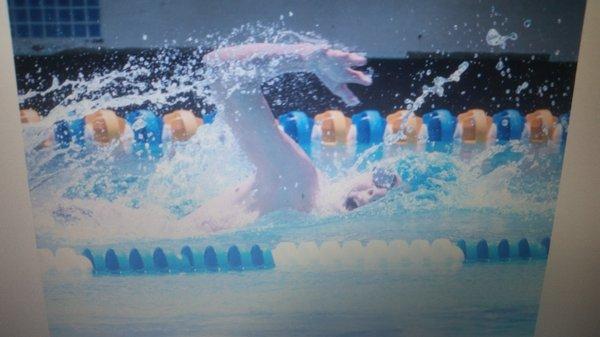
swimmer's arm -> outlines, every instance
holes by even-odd
[[[270,66],[271,73],[266,75],[276,76],[290,72],[300,72],[309,71],[308,61],[311,54],[317,51],[320,47],[316,45],[304,43],[287,45],[279,44],[257,43],[222,48],[214,51],[204,56],[203,61],[206,65],[215,67],[230,66],[234,62],[254,63],[256,65],[266,65]],[[279,61],[271,64],[267,64],[273,60]]]
[[[352,68],[366,64],[366,58],[361,55],[328,48],[327,46],[304,43],[294,44],[279,44],[257,43],[222,48],[205,55],[203,59],[204,64],[219,72],[218,76],[221,89],[228,90],[238,88],[242,85],[254,85],[254,89],[263,82],[286,73],[303,72],[314,73],[331,92],[339,97],[348,105],[355,105],[359,103],[358,98],[347,88],[347,83],[354,83],[369,86],[372,82],[371,76]]]

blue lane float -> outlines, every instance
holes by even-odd
[[[61,120],[54,123],[54,140],[57,148],[62,148],[60,149],[68,148],[72,144],[76,144],[80,146],[84,146],[85,144],[84,136],[85,130],[85,119],[77,119],[72,121]]]
[[[539,241],[531,241],[525,238],[512,243],[506,239],[502,239],[496,242],[488,241],[483,239],[470,244],[464,240],[459,240],[455,243],[463,253],[465,262],[522,260],[535,259],[543,259],[547,258],[550,246],[550,238],[546,237]]]
[[[94,273],[99,274],[138,274],[196,272],[216,272],[272,269],[275,265],[271,251],[254,245],[248,250],[240,249],[236,244],[220,251],[212,246],[208,246],[203,249],[196,249],[186,245],[178,253],[159,247],[149,250],[149,255],[137,248],[133,248],[127,252],[119,251],[112,248],[95,251],[85,248],[81,254],[91,262]]]
[[[159,158],[162,154],[162,142],[163,120],[157,116],[154,112],[147,110],[136,110],[126,114],[125,118],[132,129],[134,136],[132,152],[141,157]]]
[[[211,124],[213,123],[217,113],[213,111],[214,112],[208,112],[202,115],[202,117],[204,124]]]
[[[356,128],[356,142],[359,144],[374,144],[383,142],[383,138],[386,126],[386,121],[377,110],[366,110],[352,116],[351,119]]]
[[[164,146],[162,137],[164,124],[163,119],[150,110],[135,110],[126,114],[124,118],[133,132],[132,152],[138,156],[144,158],[156,159],[162,156]],[[424,114],[422,119],[427,129],[428,148],[439,151],[451,149],[457,124],[457,119],[451,112],[445,109],[437,109]],[[356,132],[356,143],[364,148],[383,142],[387,122],[377,110],[366,110],[352,116],[351,120]],[[278,121],[282,130],[287,134],[310,154],[312,133],[314,125],[314,120],[301,111],[291,111],[278,117]],[[492,118],[496,131],[496,139],[499,143],[514,140],[521,140],[525,125],[525,119],[519,110],[508,109],[497,112]],[[72,120],[61,120],[54,123],[53,130],[55,147],[59,149],[65,149],[74,144],[81,146],[86,146],[85,131],[87,121],[83,118]],[[558,116],[557,122],[562,128],[562,145],[565,141],[568,133],[569,113]],[[210,112],[203,115],[204,124],[213,123],[216,113]]]
[[[517,110],[511,109],[508,109],[497,112],[493,117],[493,122],[496,127],[496,139],[501,142],[513,140],[520,140],[522,136],[525,125],[525,120],[522,114]]]
[[[280,116],[279,116],[278,120],[285,133],[290,136],[293,140],[302,145],[310,144],[311,140],[312,129],[314,124],[313,119],[309,118],[304,112],[300,111],[291,111]]]
[[[449,110],[443,109],[437,109],[422,115],[423,123],[427,125],[428,141],[433,142],[452,142],[454,139],[454,134],[457,122],[456,118]]]
[[[237,272],[255,270],[271,269],[276,267],[277,262],[271,249],[267,249],[255,244],[248,249],[235,245],[218,249],[212,246],[197,248],[186,245],[179,252],[159,247],[149,250],[145,253],[137,248],[133,248],[128,251],[118,251],[112,248],[104,250],[93,251],[87,248],[82,251],[82,255],[89,260],[96,275],[188,273],[201,272],[209,273],[224,272]],[[496,261],[500,262],[529,260],[547,258],[550,245],[550,238],[546,237],[538,241],[531,241],[525,238],[512,242],[506,239],[495,241],[482,240],[474,241],[459,240],[452,243],[462,251],[462,263],[476,263]],[[314,254],[314,249],[319,249],[316,245],[297,245],[296,253],[302,256]],[[329,253],[323,253],[322,258],[330,258]],[[369,244],[363,246],[367,255]],[[361,259],[360,255],[354,258]]]

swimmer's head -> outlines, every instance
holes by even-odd
[[[355,187],[345,198],[343,205],[346,210],[350,211],[372,202],[381,198],[391,189],[399,185],[400,180],[397,174],[390,170],[379,168],[372,170],[370,182],[361,184]]]

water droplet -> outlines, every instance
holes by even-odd
[[[488,32],[486,36],[486,43],[491,46],[498,46],[502,49],[505,49],[507,40],[512,40],[514,41],[518,39],[518,34],[514,32],[504,36],[499,33],[496,29],[492,28],[488,31]]]
[[[498,70],[499,71],[503,69],[504,67],[504,62],[503,64],[502,60],[499,60],[495,67],[497,71]]]

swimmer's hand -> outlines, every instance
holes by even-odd
[[[261,83],[267,80],[286,73],[297,72],[313,72],[331,92],[342,99],[349,106],[357,105],[360,101],[347,86],[348,82],[367,86],[372,84],[372,76],[352,68],[366,65],[367,59],[359,54],[333,49],[327,46],[308,43],[290,44],[255,43],[221,48],[203,56],[203,63],[212,68],[219,70],[219,79],[222,85],[228,88],[239,88],[241,83]]]
[[[371,76],[361,71],[352,68],[357,67],[364,66],[368,60],[364,56],[354,53],[322,47],[315,50],[308,58],[309,65],[310,69],[333,94],[341,98],[346,105],[351,106],[355,106],[361,102],[348,87],[347,83],[353,83],[368,86],[372,84],[372,80]]]

